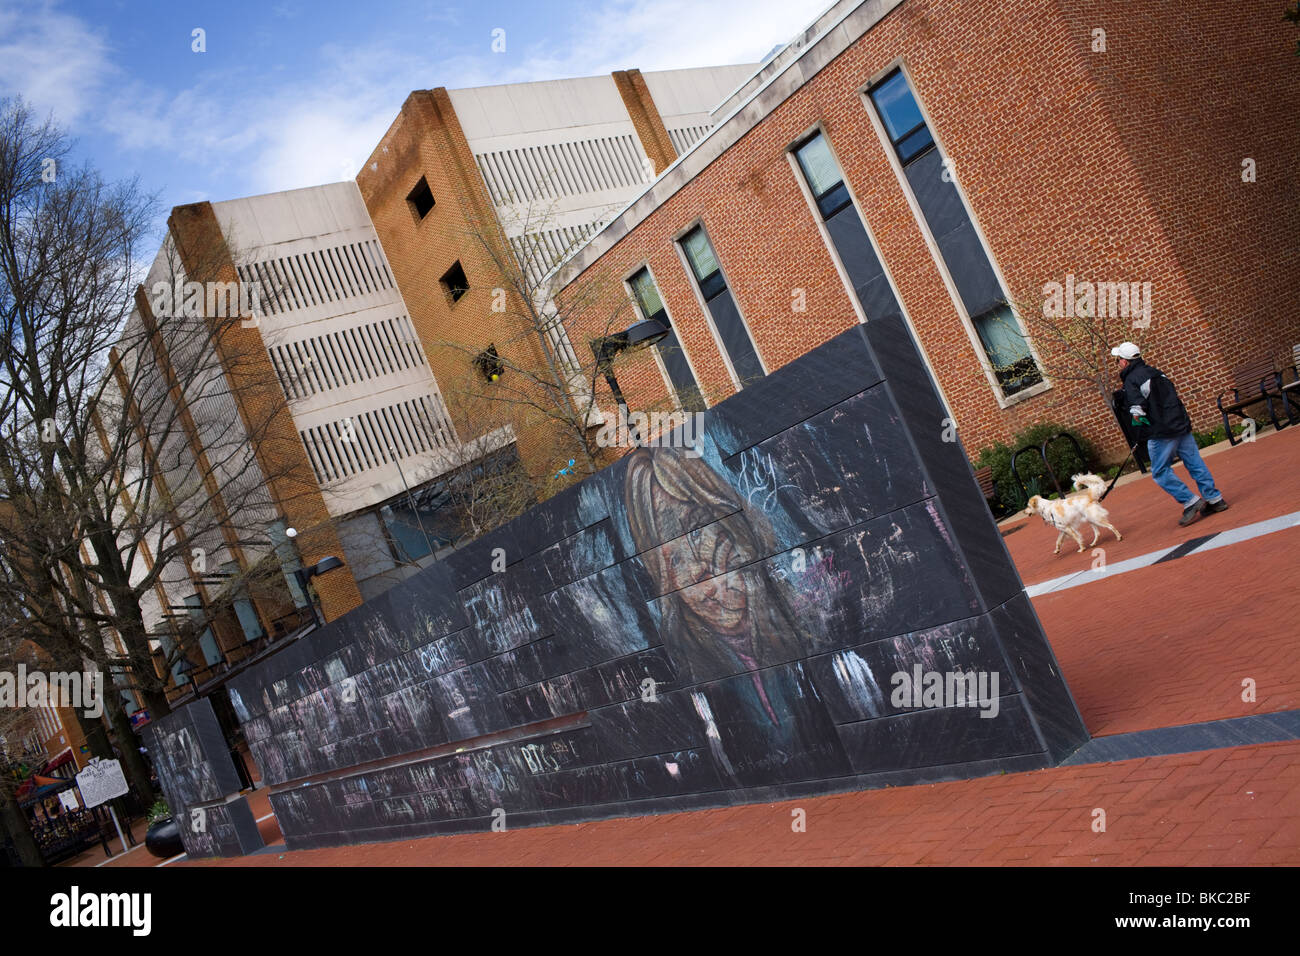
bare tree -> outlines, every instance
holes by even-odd
[[[230,253],[224,242],[207,249],[178,250],[169,236],[147,273],[139,257],[157,208],[135,183],[106,184],[92,168],[66,166],[67,140],[50,122],[38,123],[21,101],[4,101],[0,106],[0,376],[7,391],[0,398],[0,491],[10,511],[0,547],[11,566],[48,569],[45,593],[17,592],[25,613],[46,632],[80,635],[83,658],[104,666],[116,689],[136,691],[155,718],[167,713],[170,671],[183,660],[202,661],[200,643],[234,602],[256,603],[263,623],[289,598],[267,530],[275,514],[256,450],[265,421],[241,421],[229,384],[246,363],[265,363],[265,356],[237,349],[230,332],[250,320],[235,284],[210,281],[229,269]],[[194,591],[194,604],[172,605],[177,591]]]
[[[18,789],[22,782],[19,765],[27,756],[27,741],[35,729],[34,713],[28,708],[0,707],[0,843],[7,838],[12,844],[22,865],[35,867],[44,866],[43,858],[18,801]],[[16,668],[19,663],[38,667],[32,645],[23,638],[24,622],[13,614],[13,608],[0,597],[0,666]]]
[[[466,533],[474,536],[508,521],[536,503],[609,463],[622,452],[608,441],[615,427],[633,441],[652,438],[627,427],[625,405],[598,407],[598,388],[619,357],[617,348],[601,352],[600,342],[616,342],[625,329],[641,319],[618,276],[598,265],[579,284],[570,284],[566,261],[593,229],[558,229],[553,205],[537,200],[513,205],[513,218],[503,225],[490,210],[472,211],[477,207],[467,199],[459,205],[466,212],[462,239],[498,283],[486,292],[495,337],[486,350],[483,342],[446,338],[430,343],[431,350],[444,356],[438,382],[455,420],[473,422],[477,435],[493,435],[508,428],[521,451],[518,461],[490,460],[496,445],[479,437],[466,443],[467,461],[488,455],[490,464],[463,467],[450,482],[451,497],[464,516]],[[672,394],[639,404],[637,412],[668,422],[676,409]],[[703,407],[703,396],[693,395],[686,403]]]

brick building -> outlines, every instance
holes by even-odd
[[[592,356],[584,343],[573,344],[563,322],[544,323],[553,287],[547,275],[593,231],[644,190],[648,183],[710,129],[712,108],[754,70],[743,65],[645,73],[633,69],[604,76],[457,90],[437,89],[413,92],[356,179],[439,383],[448,395],[452,419],[462,431],[509,423],[517,439],[519,457],[532,475],[545,478],[573,454],[573,436],[555,423],[556,398],[537,381],[552,362],[579,395]],[[473,359],[489,350],[510,368],[496,390],[478,388]],[[604,326],[628,320],[632,311],[625,301],[610,308],[599,320]]]
[[[508,415],[493,423],[480,414],[453,416],[438,380],[477,374],[469,357],[508,334],[504,316],[485,307],[516,265],[534,282],[707,130],[709,108],[753,70],[741,65],[642,75],[634,69],[603,77],[466,90],[414,92],[359,181],[173,208],[167,237],[137,295],[122,341],[116,392],[131,413],[154,497],[178,503],[170,522],[190,536],[184,561],[172,559],[141,603],[160,675],[169,666],[169,698],[212,687],[310,622],[309,602],[296,572],[332,556],[343,565],[312,580],[323,619],[331,621],[429,562],[460,535],[445,501],[448,475],[501,454],[517,460],[528,449],[529,422]],[[567,363],[579,364],[561,327],[546,340]],[[529,458],[549,468],[555,439],[542,434]],[[204,287],[193,317],[181,315],[191,281]],[[144,546],[137,556],[141,573],[154,568],[154,555]],[[535,335],[517,338],[540,359],[545,350]],[[499,240],[502,260],[484,254],[485,243]],[[448,349],[443,340],[460,336],[466,350]],[[189,561],[189,543],[203,556]]]
[[[534,474],[548,474],[569,452],[534,395],[492,407],[454,401],[463,381],[495,388],[480,359],[494,353],[508,366],[558,362],[577,394],[591,381],[607,404],[590,343],[641,318],[657,318],[672,332],[658,347],[617,358],[616,377],[632,409],[711,405],[856,323],[898,312],[909,321],[970,453],[1044,420],[1076,425],[1118,459],[1122,440],[1096,386],[1061,375],[1060,349],[1034,315],[1053,282],[1079,296],[1088,284],[1117,310],[1119,289],[1150,302],[1149,326],[1118,315],[1103,339],[1135,338],[1178,384],[1199,429],[1215,425],[1214,397],[1247,351],[1285,356],[1300,339],[1300,313],[1289,294],[1300,278],[1300,254],[1289,239],[1300,219],[1300,190],[1292,160],[1300,138],[1284,93],[1300,72],[1292,38],[1264,0],[1227,9],[1134,3],[987,0],[955,10],[932,0],[839,0],[763,64],[412,93],[353,183],[175,209],[170,226],[178,250],[218,249],[217,262],[186,262],[186,272],[259,283],[276,292],[257,327],[238,330],[233,349],[253,359],[228,368],[231,405],[205,408],[183,440],[195,462],[221,422],[274,436],[274,453],[248,448],[247,479],[266,486],[261,547],[217,541],[221,564],[239,570],[274,552],[285,573],[280,598],[243,597],[217,626],[196,666],[213,666],[302,603],[291,570],[333,554],[346,566],[316,581],[329,620],[437,556],[424,519],[436,520],[435,489],[453,467],[507,449]],[[207,585],[181,569],[159,594],[154,623],[164,627],[168,606],[208,603]],[[560,319],[539,332],[518,318],[557,308]]]
[[[1290,238],[1300,223],[1300,190],[1294,160],[1300,140],[1288,94],[1300,73],[1292,36],[1268,1],[1230,5],[989,0],[956,8],[929,0],[839,0],[712,111],[711,129],[569,259],[564,299],[611,269],[633,286],[654,288],[645,313],[662,306],[708,401],[725,396],[855,323],[897,311],[909,319],[970,453],[1044,420],[1073,424],[1098,441],[1107,459],[1122,458],[1124,442],[1096,385],[1069,379],[1062,349],[1036,313],[1053,282],[1081,297],[1095,284],[1097,321],[1073,324],[1076,332],[1098,327],[1103,307],[1117,314],[1119,285],[1135,294],[1133,315],[1111,315],[1101,345],[1132,338],[1176,381],[1198,429],[1218,424],[1214,400],[1242,359],[1254,353],[1287,360],[1300,337],[1300,256]],[[660,403],[672,384],[651,353],[620,358],[617,378],[633,409]],[[1149,326],[1136,305],[1150,290]],[[599,333],[569,328],[574,340]]]

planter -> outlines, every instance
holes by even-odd
[[[145,843],[147,850],[156,857],[163,859],[169,859],[185,852],[178,825],[173,818],[169,817],[157,821],[148,827]]]

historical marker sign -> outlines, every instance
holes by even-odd
[[[127,794],[128,786],[119,761],[94,758],[76,777],[84,805],[89,809],[113,799]]]

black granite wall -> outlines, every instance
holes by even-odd
[[[169,807],[179,827],[187,855],[193,858],[247,855],[264,845],[246,798],[239,797],[240,781],[210,700],[201,698],[144,727],[143,735]]]
[[[1087,733],[931,383],[902,320],[894,316],[854,328],[709,411],[695,448],[642,448],[231,681],[231,698],[265,782],[291,848],[578,820],[1036,768],[1059,762],[1087,739]],[[896,697],[896,675],[948,674],[981,672],[987,680],[978,706],[961,706],[950,697]]]

